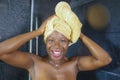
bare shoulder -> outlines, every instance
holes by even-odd
[[[74,57],[69,58],[70,61],[77,61],[78,57],[76,56]]]
[[[77,65],[78,61],[78,57],[76,56],[74,57],[68,58],[68,62],[70,62],[72,64]]]
[[[39,61],[41,61],[43,58],[40,56],[33,53],[28,53],[29,57],[31,57],[34,62]]]
[[[41,58],[37,56],[28,52],[16,51],[13,52],[8,54],[3,55],[0,59],[5,62],[13,66],[21,68],[28,69],[32,66],[33,66],[36,60]]]

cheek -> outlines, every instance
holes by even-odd
[[[59,47],[60,48],[64,48],[62,49],[67,50],[69,46],[68,45],[70,44],[61,44],[60,42]],[[51,48],[55,48],[56,46],[52,44],[46,43],[46,49],[49,50]]]
[[[50,47],[51,46],[46,43],[45,45],[47,53],[48,53],[48,51]]]
[[[47,52],[50,47],[50,45],[46,44],[46,48]]]
[[[68,45],[66,45],[64,46],[63,47],[66,52],[68,49]]]

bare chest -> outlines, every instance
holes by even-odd
[[[65,64],[61,66],[57,67],[53,66],[49,64],[44,64],[44,63],[41,65],[36,65],[34,69],[34,72],[30,73],[32,74],[31,77],[32,75],[32,80],[76,80],[77,70],[75,66],[76,65],[69,64]]]

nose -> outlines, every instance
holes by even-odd
[[[55,41],[54,46],[55,49],[59,49],[60,48],[60,44],[59,41]]]

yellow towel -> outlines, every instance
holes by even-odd
[[[44,35],[44,41],[46,41],[46,39],[53,31],[57,31],[61,33],[70,40],[70,45],[74,43],[78,40],[79,36],[80,36],[81,30],[82,25],[80,21],[76,15],[71,9],[71,8],[67,2],[62,1],[58,3],[55,8],[55,15],[49,20],[48,21],[46,25],[46,27]]]

